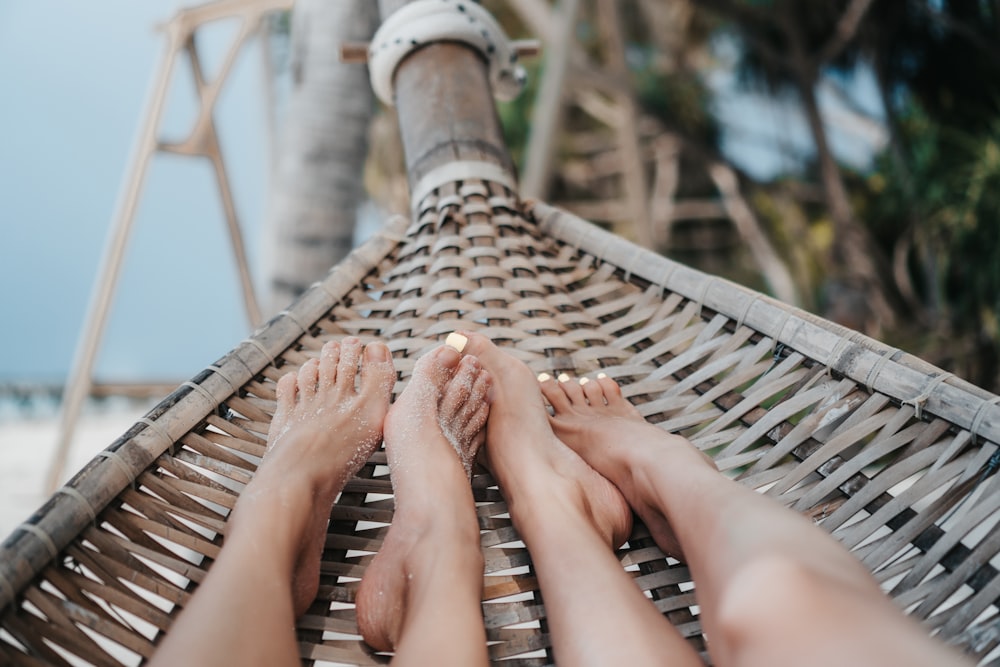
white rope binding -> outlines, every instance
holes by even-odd
[[[416,0],[399,9],[386,19],[375,34],[369,48],[368,60],[371,83],[374,91],[382,102],[392,107],[394,103],[393,77],[400,62],[414,50],[433,42],[448,41],[464,43],[481,53],[489,65],[490,78],[495,97],[506,101],[514,99],[520,92],[526,80],[524,69],[518,63],[517,44],[511,41],[490,13],[472,0]]]
[[[496,164],[482,161],[457,161],[443,164],[429,171],[412,187],[411,200],[412,206],[416,209],[425,198],[434,191],[446,184],[474,179],[491,182],[499,183],[513,192],[517,192],[517,184],[511,176],[508,171]]]

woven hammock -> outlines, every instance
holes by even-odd
[[[228,512],[259,461],[274,408],[275,380],[318,353],[325,341],[350,335],[386,341],[395,356],[401,392],[416,359],[457,327],[480,330],[515,354],[537,372],[608,373],[649,421],[688,437],[729,475],[818,521],[873,571],[898,603],[941,637],[982,658],[996,646],[1000,587],[996,564],[1000,532],[990,530],[1000,515],[996,476],[984,476],[1000,442],[1000,410],[994,397],[900,352],[721,279],[697,272],[629,243],[569,214],[540,204],[523,208],[512,191],[494,183],[468,180],[443,186],[422,200],[412,225],[397,217],[282,314],[174,393],[90,463],[5,541],[0,552],[0,663],[71,665],[73,655],[98,665],[130,664],[150,655],[212,563],[222,544]],[[348,485],[332,510],[318,599],[297,624],[302,658],[358,664],[383,663],[358,636],[353,601],[359,582],[393,519],[393,499],[384,452],[379,451]],[[486,564],[483,609],[492,660],[515,658],[514,664],[550,664],[548,633],[529,556],[511,525],[502,496],[487,471],[476,469],[473,481]],[[661,553],[640,523],[618,556],[656,606],[702,655],[706,650],[688,568]]]
[[[583,375],[601,370],[617,381],[648,421],[685,436],[714,459],[721,472],[818,522],[868,567],[899,606],[935,634],[989,665],[1000,638],[999,476],[1000,398],[893,348],[732,283],[685,267],[543,203],[523,203],[505,179],[455,177],[418,197],[411,220],[395,217],[285,311],[173,393],[82,469],[0,545],[0,665],[136,664],[149,657],[198,586],[223,544],[228,514],[259,463],[275,404],[275,381],[319,353],[324,343],[350,335],[388,343],[399,375],[394,394],[403,390],[417,358],[458,328],[481,331],[539,373]],[[322,560],[319,596],[296,626],[302,660],[367,665],[389,661],[366,646],[358,633],[354,602],[360,579],[385,538],[394,510],[385,452],[380,449],[348,484],[333,508]],[[501,492],[487,471],[476,468],[472,482],[485,560],[483,611],[491,659],[514,665],[552,664],[546,616],[529,556],[512,525]],[[637,584],[707,662],[708,658],[689,569],[662,554],[640,521],[618,556]]]

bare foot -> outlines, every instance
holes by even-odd
[[[632,513],[621,493],[558,438],[548,423],[546,410],[537,379],[527,366],[499,349],[484,335],[462,332],[469,340],[464,352],[478,357],[494,379],[490,418],[486,431],[486,461],[505,494],[514,524],[531,520],[531,500],[539,493],[561,493],[570,504],[583,512],[607,544],[615,548],[626,540],[631,530]]]
[[[464,596],[464,603],[478,614],[481,595],[483,561],[480,549],[478,522],[469,481],[472,462],[484,439],[483,428],[490,410],[487,399],[491,383],[490,376],[475,357],[462,357],[455,349],[442,345],[420,358],[405,390],[392,406],[385,422],[385,444],[395,495],[395,514],[384,543],[366,571],[356,597],[358,623],[365,641],[379,652],[396,650],[406,631],[406,615],[419,613],[420,599],[443,560],[458,555],[457,566],[448,574],[457,593]]]
[[[683,438],[666,432],[645,420],[639,412],[624,396],[618,383],[602,374],[594,379],[582,378],[578,381],[565,375],[555,378],[539,376],[540,390],[554,410],[548,420],[555,435],[596,470],[615,484],[647,526],[658,545],[669,554],[682,558],[680,546],[667,520],[660,511],[654,508],[637,488],[636,481],[630,471],[643,468],[642,464],[630,459],[631,455],[666,455],[683,457],[698,465],[705,465],[715,470],[714,462]]]
[[[358,471],[381,442],[383,422],[388,410],[395,372],[388,347],[378,341],[363,348],[358,338],[350,337],[341,342],[331,341],[324,346],[319,357],[304,364],[299,371],[283,376],[277,385],[277,408],[270,427],[266,452],[256,473],[241,495],[232,516],[227,539],[238,531],[262,531],[265,519],[273,519],[281,524],[282,535],[288,535],[293,565],[292,576],[295,616],[303,614],[315,597],[319,581],[319,563],[332,504],[350,477]],[[360,382],[356,382],[360,362]]]

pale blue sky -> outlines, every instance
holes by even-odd
[[[164,39],[153,27],[173,15],[177,0],[102,0],[99,4],[62,0],[0,0],[0,232],[0,381],[62,382],[70,367],[152,81],[164,52]],[[212,174],[200,160],[161,155],[153,161],[96,368],[96,377],[110,381],[186,379],[236,345],[249,332]],[[225,90],[216,116],[252,264],[260,267],[261,223],[266,205],[266,139],[258,44],[250,43]],[[763,99],[732,94],[732,78],[722,71],[712,81],[718,89],[731,91],[717,100],[717,112],[730,123],[723,144],[740,165],[760,178],[795,166],[797,159],[775,148],[809,153],[810,141],[801,115]],[[186,60],[176,68],[162,138],[178,138],[187,130],[194,109]],[[210,70],[227,45],[231,26],[221,25],[205,33],[203,54]],[[865,162],[869,144],[840,141],[841,155]]]
[[[0,3],[0,128],[0,285],[0,380],[62,381],[70,365],[152,80],[164,52],[164,39],[153,27],[173,14],[175,0],[102,0],[100,4],[55,0],[5,0]],[[95,375],[108,379],[185,379],[229,350],[248,333],[212,173],[201,160],[161,155],[152,164]],[[246,54],[240,61],[220,103],[217,117],[252,260],[257,256],[266,191],[264,121],[257,53]],[[193,113],[192,87],[183,62],[171,91],[163,136],[180,137]],[[218,60],[229,30],[220,26],[206,41],[207,65]]]

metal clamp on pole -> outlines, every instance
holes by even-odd
[[[488,64],[491,84],[495,96],[502,100],[513,100],[521,91],[526,81],[525,71],[518,63],[520,56],[535,54],[539,49],[537,41],[511,41],[492,15],[483,7],[468,0],[417,0],[402,7],[385,20],[368,46],[367,57],[373,90],[382,102],[390,106],[394,105],[393,77],[400,62],[415,50],[430,43],[446,41],[465,43],[481,54]],[[341,50],[343,60],[355,62],[360,61],[359,44],[345,44]]]

